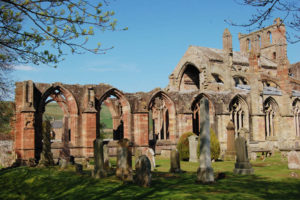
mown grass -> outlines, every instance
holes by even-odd
[[[169,160],[164,158],[157,157],[156,161],[157,167],[153,173],[152,184],[150,188],[146,188],[140,187],[132,183],[124,183],[119,180],[111,173],[108,178],[100,179],[95,179],[90,176],[90,170],[85,170],[83,175],[76,175],[73,168],[61,172],[57,167],[47,168],[33,168],[23,167],[0,171],[0,199],[237,199],[281,199],[299,199],[300,195],[300,179],[290,177],[291,171],[300,176],[299,171],[288,170],[286,160],[282,160],[279,154],[264,161],[259,160],[253,163],[255,172],[255,175],[245,176],[240,176],[232,174],[234,162],[213,162],[214,173],[223,172],[227,175],[224,179],[218,180],[214,184],[204,185],[195,183],[198,163],[181,162],[181,168],[187,172],[180,174],[176,174],[168,173],[169,167]],[[115,166],[115,158],[112,165]]]

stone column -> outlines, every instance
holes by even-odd
[[[211,162],[210,141],[210,131],[209,110],[209,104],[208,100],[204,97],[200,100],[200,112],[201,116],[200,117],[200,123],[202,128],[200,130],[199,140],[200,144],[200,165],[197,171],[197,182],[204,183],[209,183],[214,182],[213,168],[211,166]]]
[[[236,153],[235,148],[234,142],[235,140],[235,129],[234,125],[232,121],[229,121],[227,127],[226,126],[227,132],[227,149],[225,153],[225,158],[223,159],[228,160],[235,160]]]

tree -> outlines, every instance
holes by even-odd
[[[248,22],[243,24],[238,24],[233,22],[229,20],[224,20],[228,23],[235,26],[239,26],[248,27],[255,26],[258,28],[262,28],[269,19],[274,18],[273,14],[280,17],[282,21],[287,27],[291,29],[287,34],[287,40],[292,43],[300,42],[300,33],[299,35],[300,27],[300,0],[236,0],[236,2],[242,5],[250,6],[256,8],[256,13],[252,14],[252,15]]]
[[[32,63],[37,65],[42,64],[50,65],[56,67],[57,63],[63,59],[64,55],[69,52],[79,54],[85,52],[90,52],[98,54],[102,54],[112,47],[103,49],[100,42],[92,48],[87,47],[89,36],[94,35],[94,29],[101,30],[116,30],[116,20],[112,18],[115,11],[107,11],[108,2],[104,0],[95,0],[91,1],[87,0],[0,0],[0,96],[3,96],[9,87],[6,83],[5,79],[8,71],[15,65],[20,64]]]

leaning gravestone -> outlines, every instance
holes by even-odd
[[[211,162],[210,141],[210,131],[209,110],[209,103],[207,99],[203,97],[200,101],[200,114],[201,112],[200,121],[200,127],[201,127],[199,136],[200,150],[200,155],[199,159],[200,161],[200,165],[197,171],[197,182],[202,183],[210,183],[214,182],[214,178],[213,169],[211,166]]]
[[[171,152],[170,161],[170,170],[168,170],[172,173],[179,173],[181,172],[180,163],[180,155],[177,149],[173,149]]]
[[[289,151],[287,158],[288,156],[288,168],[291,169],[300,169],[300,157],[297,153],[296,151],[291,151],[290,153]]]
[[[145,187],[149,187],[151,184],[151,176],[152,178],[151,171],[151,164],[149,158],[145,155],[141,155],[136,162],[135,166],[136,172],[136,177],[135,182],[139,185]]]
[[[95,161],[94,171],[92,171],[92,173],[93,177],[97,178],[106,177],[107,175],[107,173],[104,168],[104,162],[103,149],[103,145],[104,145],[102,140],[100,139],[95,139],[93,143],[94,143],[94,163]]]
[[[198,162],[197,150],[198,144],[198,136],[194,135],[190,135],[192,136],[188,137],[189,143],[189,162]]]
[[[235,165],[234,174],[253,174],[254,172],[254,171],[249,161],[248,157],[247,142],[245,138],[244,137],[243,132],[240,132],[236,140],[235,141],[236,157],[236,161]]]
[[[122,139],[118,142],[117,153],[117,163],[116,176],[122,180],[125,181],[131,181],[133,180],[132,169],[132,156],[131,151],[130,144],[129,140],[125,138],[126,139]]]

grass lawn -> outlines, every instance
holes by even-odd
[[[242,200],[249,199],[253,200],[258,199],[276,199],[281,200],[300,199],[300,179],[291,177],[290,174],[293,173],[300,176],[300,170],[288,170],[286,159],[282,160],[279,154],[274,156],[263,161],[259,160],[252,163],[255,171],[255,175],[247,176],[237,176],[232,173],[234,162],[214,162],[213,167],[216,175],[219,172],[225,172],[226,176],[224,179],[218,180],[214,184],[204,185],[195,183],[198,163],[181,162],[181,168],[187,172],[180,174],[174,174],[168,173],[170,160],[158,157],[156,159],[157,169],[153,172],[152,185],[150,188],[146,188],[140,187],[131,183],[123,183],[116,178],[112,172],[107,178],[101,179],[95,179],[90,177],[90,170],[85,170],[85,175],[76,175],[72,167],[64,171],[58,170],[57,167],[47,168],[33,168],[23,167],[0,171],[0,199],[121,199],[206,199],[229,199]],[[113,167],[116,161],[113,160]]]

